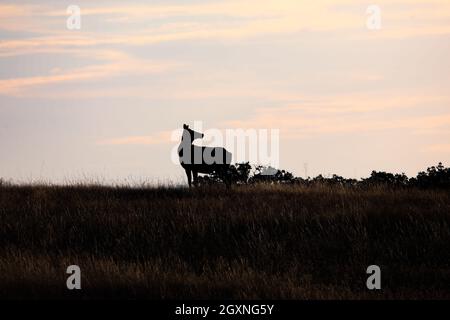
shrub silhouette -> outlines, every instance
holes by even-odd
[[[436,166],[429,167],[426,171],[419,172],[417,176],[410,178],[404,173],[396,174],[380,171],[372,171],[370,177],[359,180],[355,179],[348,179],[338,175],[334,174],[330,177],[325,177],[321,174],[313,178],[308,177],[307,179],[296,177],[289,171],[261,165],[253,166],[248,162],[231,165],[227,174],[231,179],[234,184],[256,184],[260,183],[273,184],[294,184],[307,186],[320,185],[347,187],[365,187],[380,186],[390,188],[413,188],[432,189],[436,188],[443,189],[450,189],[450,168],[446,168],[441,162]],[[225,179],[215,172],[199,178],[200,184],[207,185],[219,183],[223,183]],[[252,166],[254,169],[252,173]]]
[[[276,169],[269,166],[268,167],[264,166],[256,166],[254,175],[249,179],[249,183],[294,183],[294,176],[290,171]]]
[[[450,168],[445,168],[440,161],[437,166],[428,167],[426,172],[419,172],[417,178],[413,179],[413,184],[420,188],[441,188],[450,189]]]
[[[230,165],[226,174],[233,184],[244,184],[248,183],[249,178],[251,169],[252,168],[248,161],[245,163],[238,163],[235,165]],[[209,185],[213,184],[224,183],[226,177],[219,172],[215,172],[198,178],[200,185]]]
[[[371,176],[366,179],[362,179],[361,184],[364,185],[371,185],[369,186],[378,185],[382,185],[388,187],[407,187],[409,184],[409,179],[404,173],[400,174],[395,174],[383,172],[372,171]]]
[[[233,182],[242,183],[247,183],[250,176],[251,168],[252,168],[248,161],[245,163],[240,163],[230,167],[231,174],[231,178]]]
[[[355,179],[347,179],[341,176],[334,174],[333,174],[331,178],[327,178],[320,175],[316,177],[311,180],[308,180],[310,185],[314,185],[318,184],[332,186],[339,186],[348,187],[357,185],[358,181]]]

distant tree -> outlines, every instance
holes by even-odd
[[[218,172],[214,172],[203,176],[200,176],[198,180],[200,185],[210,185],[214,184],[223,183],[225,179],[230,179],[231,182],[237,184],[247,184],[250,174],[252,168],[248,161],[245,163],[238,163],[235,165],[230,165],[227,174],[226,172],[226,177],[222,174]]]
[[[358,182],[356,179],[347,179],[341,176],[334,174],[329,178],[319,174],[319,175],[310,180],[306,180],[307,184],[310,185],[321,185],[350,187],[351,186],[356,186]]]
[[[288,171],[267,166],[256,165],[252,173],[252,167],[249,162],[235,164],[230,166],[227,176],[234,184],[255,184],[259,183],[282,184],[294,184],[308,186],[321,185],[351,187],[358,187],[381,186],[391,188],[398,188],[415,187],[432,189],[433,188],[441,188],[450,189],[450,168],[445,168],[441,162],[436,166],[429,167],[426,171],[421,172],[414,178],[409,178],[404,173],[396,174],[386,172],[372,171],[370,177],[360,180],[345,178],[339,175],[334,174],[330,177],[325,177],[321,174],[313,178],[304,179],[299,177],[295,177],[292,173]],[[206,185],[219,183],[223,183],[225,178],[216,173],[213,173],[199,178],[200,184]]]
[[[409,184],[409,179],[404,173],[400,174],[392,174],[392,173],[372,171],[371,176],[365,179],[362,179],[361,184],[367,186],[380,185],[388,187],[407,187]]]
[[[440,161],[437,166],[428,167],[426,172],[419,172],[416,179],[412,180],[417,187],[424,188],[441,188],[450,189],[450,168],[445,168]]]
[[[255,171],[253,175],[249,178],[249,183],[294,183],[294,176],[290,171],[276,169],[272,167],[268,166],[262,166],[260,165],[255,167]]]
[[[250,176],[251,168],[252,168],[248,161],[244,163],[239,163],[230,167],[230,172],[232,183],[245,184],[248,182]]]

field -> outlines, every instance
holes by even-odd
[[[214,188],[148,187],[143,188],[91,186],[24,186],[2,185],[0,191],[0,299],[81,298],[226,299],[450,299],[450,192],[407,189],[390,190],[380,187],[366,189],[319,186],[310,187],[277,185],[236,186],[229,190],[219,187]],[[366,287],[366,268],[373,263],[381,267],[382,290],[369,291]],[[82,290],[66,290],[66,267],[73,264],[81,266]]]

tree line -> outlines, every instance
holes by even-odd
[[[231,165],[226,178],[231,180],[235,184],[254,184],[258,183],[275,184],[295,184],[308,186],[319,185],[341,186],[348,187],[358,187],[381,186],[396,188],[404,188],[415,187],[425,189],[432,189],[436,188],[443,189],[450,189],[450,168],[445,167],[441,162],[436,166],[429,167],[424,171],[419,172],[416,177],[408,177],[405,173],[397,174],[380,171],[372,171],[368,178],[357,179],[345,178],[339,175],[334,174],[328,177],[321,175],[305,178],[297,177],[289,171],[262,166],[253,166],[248,162]],[[199,178],[200,185],[209,185],[223,183],[224,177],[217,173],[212,173]]]

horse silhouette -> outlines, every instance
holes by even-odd
[[[180,144],[178,148],[178,153],[181,166],[183,167],[187,175],[189,187],[191,187],[192,181],[193,180],[194,187],[198,185],[198,173],[207,174],[215,172],[222,177],[228,187],[230,184],[229,174],[228,174],[232,158],[232,154],[222,147],[213,147],[197,146],[193,144],[194,140],[199,139],[204,137],[204,134],[191,130],[188,125],[184,124],[183,127],[183,133]]]

